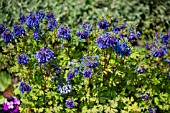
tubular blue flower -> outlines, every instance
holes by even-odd
[[[74,100],[66,100],[66,103],[65,104],[67,108],[72,108],[74,105]]]
[[[121,56],[122,57],[130,55],[131,51],[132,50],[128,47],[126,42],[124,42],[121,44],[119,43],[114,46],[114,50],[116,53],[117,54]]]
[[[60,86],[58,83],[58,91],[60,91],[60,94],[66,94],[72,92],[72,85],[68,83],[69,84],[67,84],[63,86]]]
[[[40,22],[45,16],[44,10],[40,10],[37,15],[37,18]]]
[[[82,24],[81,28],[89,32],[93,31],[92,30],[92,25],[88,25],[86,21],[85,20]]]
[[[19,89],[22,93],[31,91],[32,89],[32,87],[24,82],[20,82],[20,86]]]
[[[170,35],[169,37],[168,34],[164,35],[162,38],[162,42],[167,45],[170,39]]]
[[[4,40],[4,42],[8,43],[12,40],[14,39],[14,35],[12,31],[8,28],[7,27],[1,35]]]
[[[96,61],[92,61],[94,60],[90,61],[89,61],[87,65],[88,65],[89,68],[96,68],[94,67],[98,66],[99,63]]]
[[[48,22],[48,28],[53,31],[57,25],[57,20],[55,18],[51,18]]]
[[[152,48],[151,54],[155,57],[161,58],[162,57],[168,52],[167,46],[164,46],[160,47],[160,49],[155,48],[157,47]]]
[[[18,24],[19,23],[15,23],[13,27],[14,29],[14,34],[19,37],[23,35],[24,36],[26,36],[24,27],[23,26]]]
[[[23,65],[28,63],[28,59],[29,60],[27,55],[25,54],[27,53],[22,53],[24,54],[19,54],[18,57],[18,63]]]
[[[157,108],[150,108],[148,109],[149,113],[156,113]]]
[[[46,18],[48,21],[52,18],[54,18],[54,14],[51,12],[50,12],[46,14]]]
[[[118,26],[113,26],[113,33],[117,33],[116,34],[122,29]]]
[[[132,31],[131,31],[129,36],[128,38],[129,42],[131,40],[137,40],[136,34]]]
[[[6,99],[4,104],[3,105],[4,110],[8,112],[9,113],[19,113],[19,107],[21,103],[20,104],[20,99],[19,101],[16,97],[12,96],[10,97],[9,97]]]
[[[145,93],[145,94],[140,93],[140,94],[142,98],[143,99],[148,100],[150,96],[150,94],[149,93]]]
[[[142,73],[146,72],[146,69],[143,67],[137,70],[136,71],[136,72],[141,74]]]
[[[1,24],[0,22],[0,34],[2,34],[4,32],[5,28],[4,24]]]
[[[62,39],[70,41],[70,39],[71,41],[70,36],[71,31],[67,24],[66,26],[62,25],[61,25],[58,29],[58,34],[57,34],[59,38],[63,38]]]
[[[114,34],[110,32],[108,32],[106,33],[107,37],[106,40],[106,44],[108,47],[112,47],[116,45],[118,43],[118,39],[117,39],[115,35],[114,37]]]
[[[92,76],[93,72],[90,70],[84,70],[82,73],[84,77],[89,78]]]
[[[94,67],[98,66],[99,62],[98,61],[98,56],[87,56],[87,59],[85,59],[81,62],[84,64],[86,64],[85,67],[86,65],[90,68],[96,68]]]
[[[102,49],[108,48],[107,47],[107,40],[108,36],[105,34],[101,35],[103,36],[98,35],[97,44],[98,47]]]
[[[37,29],[35,30],[34,30],[33,34],[34,38],[36,41],[39,40],[40,36],[40,34]]]
[[[98,25],[100,29],[104,29],[107,30],[109,26],[109,22],[106,20],[102,20],[98,22]]]
[[[89,36],[89,32],[87,31],[78,31],[77,34],[78,37],[79,35],[81,41],[81,39],[85,39]]]
[[[39,21],[37,17],[36,18],[36,13],[29,13],[31,14],[27,15],[26,20],[26,24],[28,27],[29,28],[34,28],[32,27],[39,28]]]
[[[73,71],[74,72],[70,71],[69,71],[67,75],[67,80],[72,80],[75,76],[75,72]]]
[[[35,57],[38,61],[38,62],[41,67],[41,63],[44,63],[44,68],[46,68],[46,63],[50,61],[52,58],[54,61],[54,52],[48,48],[46,47],[42,47],[42,49],[36,52],[38,53],[35,55]]]
[[[26,20],[25,15],[21,13],[19,16],[20,23],[23,24],[24,24]]]

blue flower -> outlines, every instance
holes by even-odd
[[[62,25],[61,25],[58,29],[58,37],[63,39],[66,40],[70,41],[70,39],[71,41],[70,36],[71,31],[67,24],[66,26]]]
[[[34,30],[33,34],[34,38],[36,41],[40,38],[40,34],[37,29],[35,30]]]
[[[20,82],[20,86],[19,89],[22,93],[27,92],[32,90],[32,87],[24,82]]]
[[[14,29],[14,34],[19,37],[23,35],[24,36],[26,36],[24,27],[23,26],[18,24],[19,23],[15,23],[13,27]]]
[[[118,26],[113,26],[113,33],[117,33],[116,34],[122,29]]]
[[[157,108],[150,108],[148,109],[149,113],[156,113]]]
[[[0,34],[2,34],[4,32],[5,28],[4,24],[1,24],[0,22]]]
[[[55,18],[51,18],[48,22],[48,28],[53,31],[57,25],[57,20]]]
[[[44,10],[40,10],[37,15],[37,18],[40,22],[45,16]]]
[[[148,93],[142,94],[141,92],[140,96],[141,94],[142,99],[148,100],[150,96],[150,94]]]
[[[114,50],[116,53],[117,54],[121,56],[122,57],[130,55],[131,51],[132,50],[128,47],[126,42],[124,42],[121,44],[119,43],[114,46]]]
[[[79,35],[80,39],[85,39],[89,36],[89,32],[87,31],[78,31],[77,34],[78,37]]]
[[[89,32],[93,31],[92,30],[92,25],[88,25],[86,21],[85,20],[82,24],[81,28]]]
[[[18,63],[23,65],[28,63],[28,59],[29,60],[27,55],[25,54],[27,53],[22,53],[24,54],[19,54],[18,57]]]
[[[136,71],[136,72],[141,74],[142,73],[146,72],[146,69],[143,67],[137,70]]]
[[[74,69],[73,71],[71,70],[70,69],[67,75],[67,81],[70,80],[72,80],[75,76],[76,74]]]
[[[112,47],[116,45],[118,43],[118,39],[117,39],[115,35],[114,37],[114,34],[110,32],[108,32],[106,33],[107,37],[106,40],[106,44],[108,47]]]
[[[8,28],[7,27],[1,35],[4,40],[4,42],[8,43],[12,40],[14,39],[14,35],[12,31]]]
[[[36,13],[29,13],[31,14],[27,15],[26,20],[26,24],[28,27],[29,28],[36,27],[34,28],[39,28],[39,21],[37,17],[36,18]]]
[[[54,14],[51,12],[50,12],[46,14],[46,18],[48,21],[52,18],[54,18]]]
[[[38,51],[36,55],[35,56],[38,61],[39,65],[41,65],[41,63],[44,63],[44,68],[46,68],[46,62],[49,62],[52,58],[54,61],[54,52],[48,48],[46,47],[42,47],[42,49]]]
[[[84,70],[82,73],[84,77],[89,78],[92,76],[93,72],[90,70]]]
[[[72,85],[68,83],[69,84],[67,84],[63,86],[62,87],[59,83],[58,86],[58,91],[60,91],[60,94],[66,94],[72,92]]]
[[[107,47],[107,41],[108,35],[104,34],[102,36],[98,35],[97,44],[98,47],[102,49],[108,48]]]
[[[94,68],[99,65],[99,62],[96,60],[98,60],[98,56],[89,56],[87,57],[88,59],[87,58],[85,62],[85,60],[82,62],[85,64],[88,64],[86,65],[90,68]],[[87,62],[88,63],[86,63],[86,62]]]
[[[98,25],[100,29],[104,29],[107,30],[109,26],[109,24],[107,20],[102,20],[98,22]]]
[[[72,108],[74,105],[74,100],[66,100],[66,103],[65,104],[67,108]]]
[[[163,46],[158,49],[156,47],[152,48],[151,54],[155,57],[161,58],[162,57],[168,52],[167,46]]]
[[[26,19],[24,14],[20,14],[19,17],[20,23],[23,24],[25,23]]]

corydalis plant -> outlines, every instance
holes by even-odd
[[[29,60],[27,55],[25,54],[27,53],[21,53],[23,54],[19,54],[18,57],[18,63],[23,65],[28,63],[28,59]]]
[[[79,40],[84,39],[88,38],[89,35],[92,30],[92,25],[88,25],[87,22],[83,22],[83,24],[81,26],[81,30],[79,31],[77,31],[77,36],[81,37],[78,39],[81,39]]]
[[[67,24],[65,25],[61,25],[58,29],[57,37],[58,35],[58,37],[68,41],[72,40],[70,38],[71,31]]]
[[[32,89],[32,87],[28,84],[24,82],[20,82],[20,86],[19,89],[22,93],[31,91]]]
[[[53,51],[46,47],[42,47],[42,49],[36,52],[38,53],[35,55],[35,57],[37,60],[39,65],[41,66],[42,63],[44,63],[44,68],[46,68],[46,63],[49,62],[52,58],[54,61],[54,52]]]
[[[6,29],[4,31],[1,35],[4,40],[4,42],[8,43],[12,41],[13,39],[14,41],[14,35],[12,31],[8,28],[4,28]]]

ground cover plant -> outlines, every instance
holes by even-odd
[[[0,25],[0,31],[1,35],[0,42],[1,46],[0,61],[1,65],[0,66],[1,71],[0,80],[1,90],[2,94],[0,102],[3,106],[4,111],[11,113],[23,113],[42,112],[46,113],[85,112],[96,113],[105,112],[112,113],[119,112],[126,113],[151,112],[149,113],[159,112],[168,113],[170,105],[169,96],[169,84],[170,74],[169,67],[170,65],[169,50],[170,30],[162,31],[153,31],[152,38],[142,43],[146,47],[141,47],[140,44],[143,37],[141,29],[139,29],[136,23],[130,22],[120,15],[109,15],[100,16],[97,20],[92,22],[87,20],[82,21],[82,23],[76,25],[71,22],[64,21],[57,19],[53,11],[39,10],[39,11],[26,14],[23,13],[18,16],[18,18],[11,28],[2,23]]]

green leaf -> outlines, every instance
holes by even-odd
[[[1,95],[0,96],[0,104],[3,104],[5,102],[5,98]]]
[[[11,77],[5,72],[0,72],[0,91],[3,92],[9,85],[10,83],[11,85]]]

